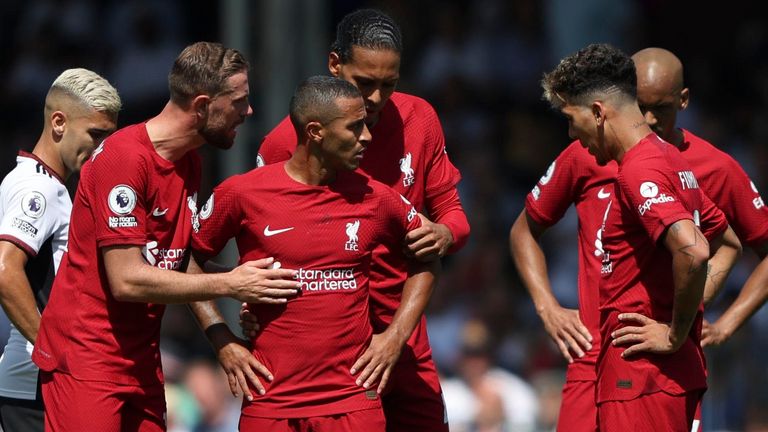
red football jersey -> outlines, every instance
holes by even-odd
[[[714,238],[727,228],[726,218],[701,191],[689,164],[683,159],[679,151],[654,134],[650,134],[625,154],[618,170],[615,195],[608,212],[603,232],[602,275],[600,294],[601,334],[606,335],[623,326],[616,317],[620,312],[636,312],[661,322],[671,322],[675,288],[673,279],[671,255],[661,241],[662,234],[674,222],[685,219],[694,220],[708,239]],[[626,360],[620,356],[625,347],[614,347],[609,337],[603,341],[598,366],[598,402],[633,399],[639,395],[662,391],[672,394],[706,388],[706,372],[704,355],[700,345],[702,306],[687,340],[678,351],[670,355],[640,354]]]
[[[741,241],[748,246],[758,246],[768,241],[768,210],[756,187],[742,168],[734,159],[711,144],[684,129],[684,142],[679,148],[683,156],[690,164],[703,191],[723,212]]]
[[[601,272],[602,248],[601,230],[605,214],[611,201],[617,169],[616,163],[612,161],[606,166],[600,167],[579,141],[574,141],[558,156],[526,198],[526,209],[531,218],[539,224],[547,227],[555,224],[562,218],[570,205],[575,205],[578,217],[578,252],[579,260],[578,283],[579,313],[582,321],[593,337],[592,348],[581,358],[574,358],[567,371],[567,380],[596,380],[595,367],[600,347],[599,319],[598,306],[599,302],[598,288]]]
[[[382,110],[377,124],[371,129],[372,139],[359,168],[372,178],[389,186],[409,200],[420,211],[424,211],[425,201],[456,186],[460,180],[460,173],[450,161],[446,152],[443,131],[436,113],[430,104],[421,98],[396,91]],[[375,330],[380,332],[386,329],[400,303],[403,284],[407,276],[406,264],[398,248],[382,247],[376,250],[371,275],[371,303]],[[291,120],[287,117],[264,138],[259,151],[259,164],[270,164],[288,159],[295,150],[297,139]],[[429,350],[425,322],[423,318],[408,343],[418,356]]]
[[[398,251],[407,231],[421,226],[415,209],[393,190],[356,172],[339,172],[336,180],[329,186],[312,186],[299,183],[287,175],[284,162],[232,177],[218,186],[200,214],[200,230],[193,235],[193,249],[205,256],[216,256],[231,237],[236,239],[241,262],[272,256],[285,268],[297,269],[302,286],[301,295],[284,305],[250,305],[259,318],[261,330],[253,342],[253,353],[274,375],[274,382],[265,382],[266,394],[244,403],[243,414],[257,417],[282,418],[324,416],[381,406],[377,396],[356,385],[349,369],[369,345],[372,334],[368,302],[370,268],[373,250],[381,244]]]
[[[162,382],[159,345],[159,332],[164,305],[116,301],[111,292],[100,248],[117,245],[140,245],[148,263],[163,269],[178,269],[188,248],[193,224],[196,217],[196,198],[200,180],[200,158],[193,150],[174,163],[163,158],[156,152],[143,124],[136,124],[116,132],[103,143],[83,167],[73,206],[68,248],[56,277],[49,302],[44,312],[33,356],[34,362],[43,370],[65,372],[80,380],[104,381],[133,385],[150,385]]]

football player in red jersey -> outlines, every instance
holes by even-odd
[[[292,278],[295,271],[266,269],[272,263],[267,259],[245,264],[230,272],[216,275],[189,275],[177,271],[185,260],[193,227],[198,223],[196,198],[200,176],[200,159],[195,149],[207,143],[223,149],[232,146],[237,128],[252,112],[248,100],[248,64],[239,52],[214,43],[200,42],[186,47],[176,60],[169,76],[170,100],[158,116],[115,132],[97,149],[83,167],[74,203],[67,251],[63,257],[48,304],[43,313],[32,360],[40,367],[47,430],[107,431],[112,430],[165,431],[165,399],[159,347],[159,331],[165,303],[182,303],[231,295],[244,301],[285,302],[287,297],[297,294],[298,282],[281,278]]]
[[[3,179],[0,191],[0,301],[12,324],[10,336],[0,361],[0,427],[6,432],[41,432],[45,429],[43,403],[38,384],[39,370],[31,361],[31,352],[37,336],[40,320],[40,312],[46,305],[55,273],[66,248],[72,203],[64,183],[71,174],[78,172],[97,146],[115,130],[121,101],[116,89],[96,73],[86,69],[67,69],[54,80],[45,98],[45,120],[42,132],[31,154],[21,151],[17,159],[17,167]]]
[[[543,83],[546,99],[569,119],[569,135],[578,139],[600,166],[616,160],[618,167],[617,179],[595,242],[595,255],[601,258],[601,279],[599,288],[601,352],[597,362],[597,396],[599,428],[603,430],[621,429],[689,431],[696,424],[694,418],[706,385],[704,359],[700,344],[701,302],[706,281],[707,261],[710,255],[708,239],[712,241],[716,256],[723,250],[738,251],[738,240],[732,239],[727,247],[722,246],[723,232],[731,237],[724,215],[702,193],[688,164],[679,153],[651,131],[637,103],[637,78],[633,62],[622,52],[604,44],[590,46],[562,60],[555,70],[545,75]]]
[[[432,265],[410,260],[401,305],[385,332],[374,335],[369,312],[369,281],[372,276],[371,261],[375,250],[382,246],[404,255],[401,246],[407,232],[420,227],[421,221],[412,205],[389,187],[355,171],[369,148],[371,137],[365,122],[366,114],[363,100],[357,87],[336,77],[311,77],[298,86],[290,105],[290,118],[299,139],[294,153],[287,162],[272,164],[226,180],[216,188],[200,215],[200,230],[193,235],[193,260],[190,271],[198,271],[204,260],[217,255],[231,237],[237,241],[241,262],[261,256],[273,256],[283,265],[299,269],[297,277],[302,286],[302,294],[285,305],[249,305],[261,319],[261,330],[252,340],[253,357],[271,371],[266,383],[251,379],[258,394],[244,399],[240,427],[244,431],[385,431],[385,421],[378,392],[372,388],[381,378],[383,388],[403,346],[422,316],[432,290],[434,275]],[[244,377],[228,367],[231,358],[248,358],[211,303],[193,304],[193,308],[228,373],[234,394],[238,386],[250,394]]]
[[[723,211],[731,226],[743,244],[750,247],[763,262],[752,273],[735,301],[716,322],[709,324],[705,321],[702,333],[702,345],[719,345],[725,341],[751,316],[763,305],[768,297],[768,262],[765,258],[768,254],[768,209],[754,184],[739,164],[733,158],[706,141],[688,131],[675,126],[678,111],[686,109],[689,102],[689,90],[683,83],[683,64],[672,52],[660,48],[648,48],[639,51],[632,56],[638,75],[638,102],[650,127],[661,137],[679,148],[683,156],[691,165],[701,187],[712,201]],[[718,294],[713,290],[705,292],[705,305]]]
[[[366,122],[372,135],[372,142],[360,164],[360,170],[372,178],[390,186],[410,201],[420,211],[429,215],[431,221],[423,218],[424,226],[407,234],[406,243],[409,253],[422,260],[434,259],[456,251],[466,243],[470,229],[456,190],[461,175],[448,158],[442,128],[434,109],[429,103],[419,97],[395,91],[399,78],[402,47],[400,28],[390,17],[377,10],[365,9],[350,13],[339,22],[335,39],[329,54],[328,66],[332,75],[345,79],[359,88],[365,100]],[[432,357],[426,330],[426,321],[422,319],[409,342],[383,396],[388,431],[446,431],[448,426],[438,375]],[[374,254],[371,300],[375,332],[382,332],[391,321],[401,299],[402,286],[406,276],[404,263],[397,253],[382,248]],[[295,149],[296,135],[287,117],[264,138],[260,148],[258,164],[270,164],[288,159]]]
[[[510,244],[516,264],[548,332],[557,343],[569,363],[558,422],[558,430],[594,431],[596,427],[595,380],[595,362],[600,348],[599,320],[596,282],[602,273],[601,256],[596,248],[602,241],[597,235],[612,192],[617,166],[613,161],[601,167],[576,140],[561,153],[526,199],[526,208],[515,223],[510,233]],[[633,55],[638,79],[638,103],[652,129],[664,140],[675,145],[691,165],[703,191],[725,214],[740,239],[746,244],[759,245],[768,233],[768,225],[759,222],[768,216],[766,209],[753,205],[759,197],[746,174],[731,157],[689,132],[675,127],[677,112],[687,107],[689,91],[683,84],[682,64],[671,52],[658,48],[647,48]],[[579,221],[579,311],[564,309],[557,302],[549,285],[543,253],[536,240],[548,227],[559,221],[571,203],[575,205]],[[731,248],[729,253],[721,253],[711,261],[704,298],[709,299],[723,285],[732,261],[737,258],[738,249]],[[752,294],[749,310],[760,304]],[[702,343],[706,343],[707,328],[706,323]],[[716,176],[727,181],[713,181]]]

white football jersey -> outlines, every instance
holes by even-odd
[[[0,185],[0,240],[9,241],[26,252],[29,258],[25,269],[40,312],[46,306],[54,276],[67,245],[69,222],[72,204],[69,194],[61,179],[36,156],[22,151],[17,158],[17,166],[5,177]],[[30,357],[33,347],[13,325],[10,336],[0,361],[0,396],[18,399],[34,400],[36,396],[38,372]]]

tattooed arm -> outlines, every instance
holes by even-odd
[[[663,243],[672,255],[672,264],[674,283],[674,303],[671,323],[662,323],[637,313],[621,313],[618,318],[626,326],[611,333],[614,345],[630,345],[622,354],[622,358],[641,352],[650,352],[666,354],[677,352],[686,339],[697,314],[703,295],[707,274],[707,261],[709,257],[709,244],[704,236],[691,220],[685,218],[670,225],[663,237]]]
[[[712,300],[716,297],[724,286],[727,278],[731,270],[741,254],[742,250],[741,244],[738,239],[734,231],[729,226],[725,232],[709,243],[712,256],[709,260],[707,268],[707,278],[704,290],[703,299],[705,306],[710,304]]]
[[[680,220],[670,226],[664,238],[664,243],[672,255],[673,274],[675,290],[672,321],[670,325],[669,340],[676,350],[680,347],[687,336],[692,325],[703,297],[709,253],[709,244],[704,236],[691,220]]]

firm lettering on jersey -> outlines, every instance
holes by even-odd
[[[300,283],[303,292],[338,291],[353,291],[357,289],[358,285],[355,276],[355,267],[347,268],[315,269],[309,269],[299,268],[295,277]]]
[[[158,248],[158,241],[149,241],[142,249],[142,253],[149,264],[161,269],[174,270],[178,270],[181,266],[186,252],[186,248],[170,248],[172,249]]]
[[[347,242],[345,244],[344,249],[347,251],[358,251],[358,232],[360,225],[360,220],[355,220],[354,222],[350,222],[346,223],[346,229],[345,231],[348,238]]]
[[[399,167],[403,175],[403,185],[406,187],[413,185],[415,181],[414,170],[412,167],[412,155],[409,151],[399,162]]]
[[[134,209],[136,205],[137,199],[135,191],[129,186],[120,184],[114,187],[108,195],[108,207],[116,216],[110,216],[108,219],[108,226],[111,228],[132,228],[138,226],[136,218],[130,214]]]
[[[698,183],[692,171],[679,171],[678,174],[681,184],[683,190],[690,189],[698,189],[699,187]]]
[[[647,199],[644,203],[638,206],[638,211],[641,216],[651,209],[654,204],[662,204],[675,201],[675,197],[668,196],[664,193],[659,194],[659,188],[654,182],[647,181],[640,184],[640,194]]]

